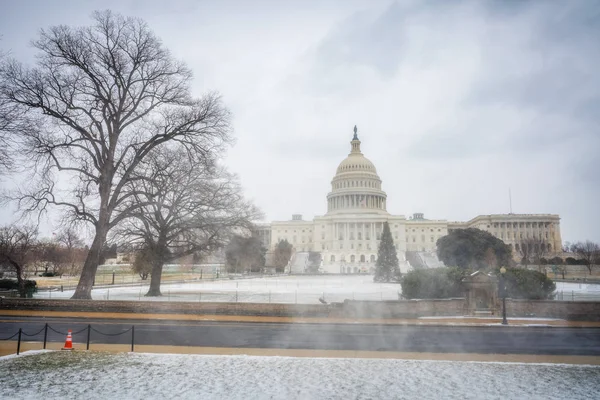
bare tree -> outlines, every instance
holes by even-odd
[[[5,265],[12,269],[16,275],[18,283],[20,296],[26,297],[25,278],[25,270],[30,262],[33,260],[33,251],[36,244],[37,232],[37,228],[30,226],[24,226],[20,227],[12,225],[0,228],[0,263]]]
[[[578,242],[572,245],[572,250],[581,257],[581,259],[585,261],[585,264],[588,270],[590,275],[592,274],[592,269],[595,263],[600,257],[600,246],[596,243],[589,240],[584,241],[586,242]]]
[[[151,254],[144,258],[152,260],[151,281],[147,296],[160,296],[160,285],[163,265],[168,262],[192,255],[197,256],[208,253],[222,247],[235,230],[250,229],[252,220],[260,215],[254,206],[244,200],[241,189],[234,177],[210,162],[190,162],[180,149],[152,153],[140,166],[134,180],[131,181],[127,189],[132,195],[130,199],[138,205],[138,210],[117,229],[118,234]]]
[[[87,256],[87,249],[85,249],[83,241],[73,226],[67,226],[57,233],[56,240],[64,249],[67,266],[66,271],[68,274],[73,275],[80,272]]]
[[[202,159],[230,140],[229,112],[222,107],[219,95],[211,94],[197,100],[190,95],[191,72],[183,63],[175,61],[159,40],[142,20],[124,17],[106,11],[93,13],[94,24],[88,27],[74,28],[58,26],[42,31],[34,46],[38,51],[36,68],[27,68],[11,59],[0,66],[0,95],[22,118],[26,127],[21,133],[24,149],[33,161],[37,179],[31,190],[22,191],[13,197],[24,212],[45,211],[48,206],[59,206],[67,218],[92,224],[94,236],[73,298],[91,298],[91,291],[101,252],[109,231],[137,210],[138,204],[130,201],[132,194],[123,190],[131,181],[136,169],[152,151],[174,142],[185,148],[187,157]],[[60,186],[59,180],[73,182],[69,191]],[[122,206],[131,203],[132,209]]]
[[[537,265],[539,271],[541,268],[541,261],[545,256],[549,254],[549,243],[548,243],[539,237],[534,237],[523,240],[520,247],[520,253],[522,257],[522,264],[526,267],[530,263]]]
[[[11,126],[12,120],[9,108],[9,103],[7,100],[0,97],[0,173],[10,170],[12,166],[12,161],[10,156],[9,139],[9,129]],[[0,60],[4,59],[5,55],[3,52],[0,52]]]
[[[266,250],[257,236],[251,236],[247,237],[239,235],[232,236],[225,249],[225,256],[229,272],[240,273],[244,271],[248,272],[259,271],[264,267],[266,259]]]
[[[135,255],[132,266],[132,270],[139,275],[142,280],[146,280],[152,271],[153,257],[152,251],[147,247],[143,247],[135,253]]]
[[[285,267],[287,266],[291,258],[293,251],[293,246],[285,239],[278,242],[274,250],[273,255],[273,262],[277,272],[284,272]]]

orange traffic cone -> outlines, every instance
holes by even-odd
[[[71,330],[68,330],[68,332],[65,344],[62,350],[73,350],[72,341],[72,335]]]

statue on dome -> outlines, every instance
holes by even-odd
[[[354,135],[353,140],[359,140],[357,136],[357,127],[355,124],[354,129]]]

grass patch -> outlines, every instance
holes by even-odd
[[[106,352],[52,351],[47,352],[30,354],[24,353],[22,357],[16,357],[1,361],[2,365],[2,369],[10,374],[11,372],[16,373],[25,370],[32,372],[41,372],[50,370],[55,371],[77,368],[78,369],[91,369],[103,366],[107,366],[115,361],[114,354]]]

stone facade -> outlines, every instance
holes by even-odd
[[[301,215],[295,214],[291,220],[257,224],[256,233],[268,249],[273,249],[278,242],[285,239],[292,244],[297,252],[316,251],[322,254],[323,263],[321,271],[327,273],[353,273],[373,271],[384,221],[389,223],[398,254],[401,271],[406,272],[410,267],[406,260],[406,251],[435,253],[437,240],[455,229],[472,227],[488,231],[514,248],[513,255],[518,256],[519,246],[529,238],[540,238],[549,249],[549,253],[561,250],[560,216],[551,214],[508,214],[480,215],[466,222],[450,222],[446,220],[427,220],[422,213],[416,213],[408,219],[402,215],[392,215],[387,212],[387,195],[383,189],[382,182],[373,163],[362,154],[358,137],[355,130],[349,155],[340,163],[331,182],[331,190],[327,195],[327,213],[310,221],[303,220]]]

